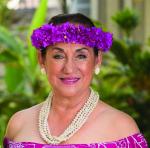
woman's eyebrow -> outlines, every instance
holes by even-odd
[[[64,52],[64,49],[59,47],[52,47],[51,50],[57,50],[63,52]],[[88,51],[88,48],[84,47],[82,48],[77,49],[74,51],[79,52],[84,50]]]
[[[76,52],[79,52],[84,50],[89,51],[88,48],[82,47],[84,48],[76,49]]]
[[[64,52],[64,49],[62,48],[56,47],[52,47],[51,51],[52,50],[57,50],[63,52]]]

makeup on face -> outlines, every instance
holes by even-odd
[[[54,55],[53,54],[53,58],[58,59],[62,59],[67,57],[68,56],[69,57],[63,48],[55,47],[51,48],[53,49],[49,49],[52,50]],[[75,49],[75,53],[72,54],[75,54],[75,58],[82,59],[86,59],[89,53],[88,54],[88,49],[84,47],[83,48],[77,49]]]
[[[66,56],[68,56],[66,52],[65,54],[65,49],[61,48],[56,46],[57,47],[53,47],[53,48],[49,50],[52,50],[52,57],[56,60],[63,60],[67,58],[68,60],[68,57]],[[86,60],[88,57],[89,52],[87,48],[83,47],[82,48],[76,49],[75,48],[75,53],[72,54],[76,54],[74,56],[75,61],[78,60]],[[69,75],[68,75],[61,77],[60,78],[60,79],[62,82],[63,83],[66,85],[73,85],[79,81],[80,79],[80,77],[78,76],[72,76],[75,74],[71,75],[73,74]]]
[[[68,85],[72,85],[79,81],[81,79],[77,77],[63,77],[65,78],[60,78],[60,79],[64,84]]]
[[[92,48],[79,44],[72,44],[60,43],[55,45],[48,47],[46,54],[45,62],[45,66],[47,74],[47,78],[48,78],[50,84],[55,91],[62,94],[66,96],[72,96],[77,94],[89,87],[90,84],[93,76],[93,72],[95,67],[95,56]]]

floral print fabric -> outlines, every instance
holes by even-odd
[[[70,144],[58,145],[44,144],[40,144],[32,142],[14,142],[8,139],[9,138],[4,138],[4,148],[148,148],[148,145],[144,137],[141,133],[137,133],[137,134],[132,135],[128,137],[121,139],[117,141],[109,142],[96,143],[90,144]]]

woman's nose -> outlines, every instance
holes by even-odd
[[[64,64],[64,72],[67,74],[73,73],[75,69],[75,65],[76,65],[74,61],[72,60],[74,59],[67,59],[65,63]]]

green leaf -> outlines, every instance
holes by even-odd
[[[113,16],[112,19],[117,23],[119,27],[125,31],[127,36],[130,36],[132,30],[135,29],[139,22],[139,17],[136,11],[128,8],[123,9],[122,11],[120,11]]]
[[[14,64],[7,64],[7,66],[5,68],[5,75],[4,77],[7,89],[9,92],[13,92],[17,89],[19,88],[17,87],[21,85],[18,84],[21,84],[24,78],[23,79],[24,74],[23,76],[24,71],[22,67],[21,66],[16,64],[17,63],[12,63]],[[19,91],[23,91],[23,87],[20,87],[19,90]]]
[[[47,9],[47,4],[48,0],[41,0],[39,6],[36,11],[32,20],[31,25],[29,29],[28,36],[28,51],[29,53],[30,63],[33,69],[34,67],[35,69],[36,63],[37,65],[36,56],[36,51],[34,47],[32,47],[30,39],[30,36],[33,30],[34,29],[40,26],[45,22]]]
[[[113,43],[111,50],[115,55],[118,61],[119,61],[123,64],[128,64],[128,60],[127,51],[126,53],[127,49],[127,48],[125,44],[124,43],[124,42],[118,40],[114,40]]]
[[[0,62],[6,63],[13,62],[17,61],[18,59],[17,55],[13,54],[14,53],[8,52],[11,50],[5,50],[1,52],[0,53]]]
[[[24,52],[25,52],[24,47],[23,41],[22,43],[19,39],[19,38],[13,36],[10,32],[11,31],[8,31],[5,27],[1,26],[0,27],[0,44],[1,44],[6,48],[10,50],[15,53],[20,55],[23,56]]]

